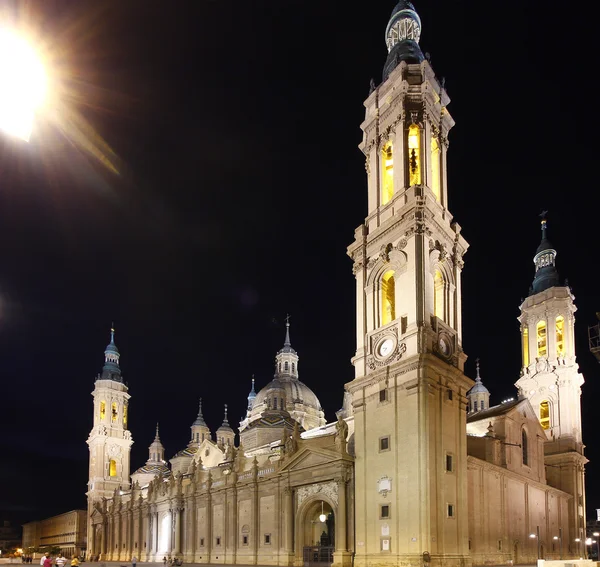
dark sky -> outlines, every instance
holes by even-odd
[[[330,421],[342,402],[343,384],[353,377],[355,282],[346,249],[366,214],[366,182],[360,129],[371,76],[379,83],[386,54],[383,33],[395,1],[349,2],[251,0],[108,1],[58,0],[32,3],[32,12],[18,16],[34,20],[65,96],[60,110],[85,121],[86,140],[98,135],[116,152],[117,176],[83,151],[78,140],[42,119],[30,145],[0,136],[0,516],[25,521],[85,506],[88,452],[85,441],[92,423],[92,391],[114,319],[124,375],[131,393],[132,471],[145,462],[157,420],[168,457],[186,446],[200,395],[205,401],[205,418],[214,431],[222,422],[224,402],[229,404],[232,424],[242,418],[253,373],[259,388],[271,380],[274,356],[283,343],[285,314],[291,313],[292,343],[300,355],[300,376],[317,394]],[[416,0],[423,25],[421,45],[439,76],[444,76],[456,125],[449,138],[449,207],[471,246],[465,258],[463,297],[466,371],[473,378],[476,357],[481,358],[481,373],[495,404],[514,394],[520,368],[519,305],[533,280],[533,257],[540,238],[538,213],[549,209],[549,235],[558,251],[557,266],[576,294],[578,360],[585,377],[582,402],[588,465],[588,514],[600,504],[600,493],[594,483],[600,469],[600,448],[594,437],[594,410],[600,395],[598,364],[588,351],[587,330],[600,306],[597,259],[598,223],[596,96],[592,5],[581,3],[565,15],[562,2],[524,0],[518,3]]]

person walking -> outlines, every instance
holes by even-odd
[[[64,567],[66,562],[66,559],[60,552],[57,556],[55,561],[56,567]]]
[[[45,558],[46,560],[47,555],[48,554],[44,553],[41,558],[40,561],[40,566],[44,566]]]
[[[137,562],[137,558],[138,557],[134,556],[132,558],[132,567],[136,567]]]
[[[79,567],[80,563],[80,562],[77,556],[74,555],[72,558],[71,563],[71,567]]]
[[[43,565],[43,567],[53,567],[52,555],[47,555],[44,560]]]
[[[164,567],[168,566],[167,565],[167,557],[165,556],[163,557],[163,561]]]

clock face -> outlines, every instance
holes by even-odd
[[[380,344],[378,349],[378,353],[381,357],[385,357],[389,355],[392,351],[394,347],[394,342],[391,338],[387,338],[389,339],[386,339]]]
[[[440,352],[445,356],[448,356],[450,353],[450,344],[447,338],[441,337],[440,336],[438,344]]]

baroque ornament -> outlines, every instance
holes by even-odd
[[[298,487],[297,492],[297,504],[298,509],[302,503],[310,497],[316,495],[322,495],[327,497],[337,508],[338,502],[338,491],[337,484],[332,481],[329,482],[321,483]]]

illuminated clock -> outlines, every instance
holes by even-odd
[[[392,352],[394,348],[394,342],[392,338],[387,338],[380,343],[377,351],[379,356],[383,358],[389,356]]]
[[[439,350],[442,355],[448,357],[451,353],[451,345],[450,341],[448,337],[442,335],[442,336],[439,337],[438,342],[438,346]]]

